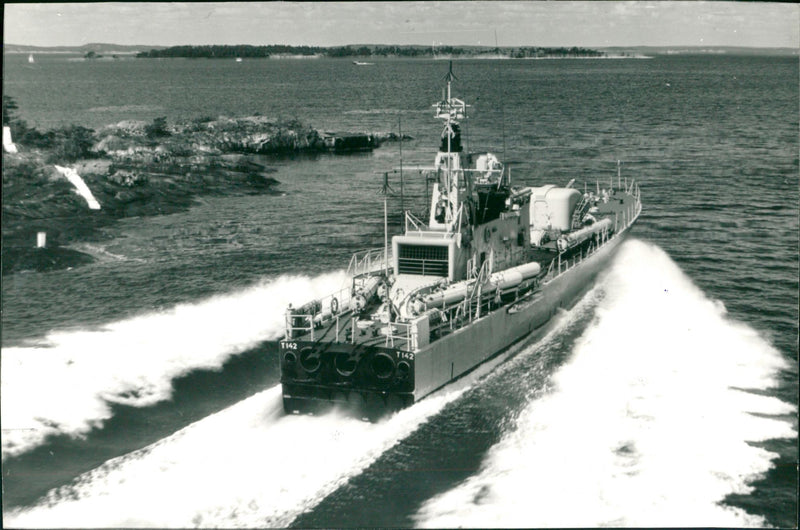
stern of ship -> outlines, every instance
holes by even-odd
[[[342,342],[320,342],[285,340],[279,343],[279,353],[284,410],[288,413],[319,413],[337,408],[361,418],[375,419],[414,403],[414,353],[392,348]]]

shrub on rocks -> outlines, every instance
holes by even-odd
[[[107,177],[109,181],[125,187],[131,187],[143,185],[148,182],[148,178],[146,174],[125,170],[118,170]]]
[[[48,158],[48,162],[55,163],[73,162],[83,158],[92,158],[95,154],[92,150],[94,146],[94,130],[76,125],[72,125],[65,128],[53,131],[54,133],[52,150]]]
[[[166,137],[171,135],[170,131],[168,130],[166,121],[166,117],[156,117],[152,123],[145,126],[144,131],[146,136],[150,139],[154,139]]]

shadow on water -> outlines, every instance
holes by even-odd
[[[7,458],[2,464],[4,509],[30,505],[54,488],[67,484],[75,478],[108,460],[147,446],[171,434],[192,423],[230,406],[278,382],[279,374],[276,353],[266,343],[232,357],[218,370],[195,370],[174,380],[172,399],[147,407],[140,408],[116,404],[111,405],[112,418],[80,439],[62,435],[49,438],[47,443],[21,455]]]

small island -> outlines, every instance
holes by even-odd
[[[91,262],[93,258],[70,247],[76,243],[104,239],[103,229],[119,218],[167,214],[185,210],[204,195],[273,194],[279,182],[271,176],[274,170],[252,155],[283,155],[295,153],[353,152],[378,147],[382,141],[397,139],[394,133],[342,134],[323,133],[297,120],[277,120],[259,115],[240,117],[206,117],[170,122],[164,116],[148,121],[127,120],[95,130],[75,125],[42,132],[30,126],[16,115],[17,104],[10,96],[3,96],[3,124],[13,139],[15,149],[3,150],[3,179],[2,274],[30,270],[56,270]],[[101,207],[93,210],[64,175],[65,166],[77,173]],[[46,247],[36,248],[38,232],[46,232]]]
[[[491,57],[516,58],[589,58],[606,57],[605,53],[597,50],[578,47],[500,47],[474,46],[441,46],[397,45],[353,45],[332,47],[275,45],[256,46],[248,45],[216,45],[190,46],[184,45],[143,51],[136,54],[137,58],[213,58],[267,58],[279,56],[346,58],[356,57],[365,58],[379,58],[400,57],[413,58],[462,57],[466,58]]]

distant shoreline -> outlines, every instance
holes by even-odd
[[[416,57],[393,56],[369,57],[370,61],[386,61],[431,60],[435,61],[458,60],[521,60],[525,61],[534,60],[610,60],[653,59],[658,56],[634,55],[573,56],[510,57],[499,55],[480,55],[462,56],[440,55],[434,56],[429,55]],[[131,53],[122,54],[104,55],[92,58],[87,58],[76,52],[41,52],[34,55],[55,55],[66,56],[67,61],[89,62],[139,59]],[[257,57],[243,58],[242,61],[262,61],[329,60],[350,62],[354,59],[350,57],[329,57],[321,55],[290,55],[286,54],[267,57]],[[202,58],[188,57],[159,57],[153,59],[164,60],[173,60],[178,59],[191,60],[231,61],[235,58],[227,57]],[[24,55],[28,52],[8,52],[9,55]],[[714,56],[735,56],[723,54],[714,54]]]
[[[445,60],[468,59],[542,59],[546,60],[561,59],[651,59],[659,57],[694,56],[730,57],[741,56],[766,57],[800,57],[800,50],[784,48],[685,48],[651,48],[642,50],[617,48],[611,49],[598,48],[603,54],[598,56],[581,55],[577,56],[565,55],[547,55],[523,57],[512,57],[500,54],[443,54],[422,53],[412,56],[392,55],[370,56],[346,56],[332,57],[321,53],[309,54],[274,54],[267,57],[241,57],[245,60],[262,59],[292,60],[297,59],[367,59],[371,60],[384,59],[424,59]],[[14,49],[7,46],[3,50],[3,55],[14,56],[26,55],[71,56],[86,57],[87,49]],[[105,59],[133,59],[144,50],[129,50],[101,49],[96,50],[97,57],[90,60]],[[196,57],[212,59],[231,59],[235,57]],[[194,58],[192,57],[157,57],[162,59],[177,58]]]
[[[168,58],[175,57],[198,58],[234,58],[241,60],[252,58],[267,58],[275,56],[320,56],[328,58],[373,59],[393,57],[416,58],[428,57],[435,58],[441,55],[457,58],[467,58],[490,55],[501,57],[518,58],[554,56],[596,57],[606,55],[602,52],[594,49],[579,47],[536,47],[532,46],[518,47],[463,46],[445,46],[393,45],[354,45],[330,47],[309,46],[268,45],[262,46],[240,45],[209,45],[193,46],[179,46],[143,51],[137,54],[136,58]]]

